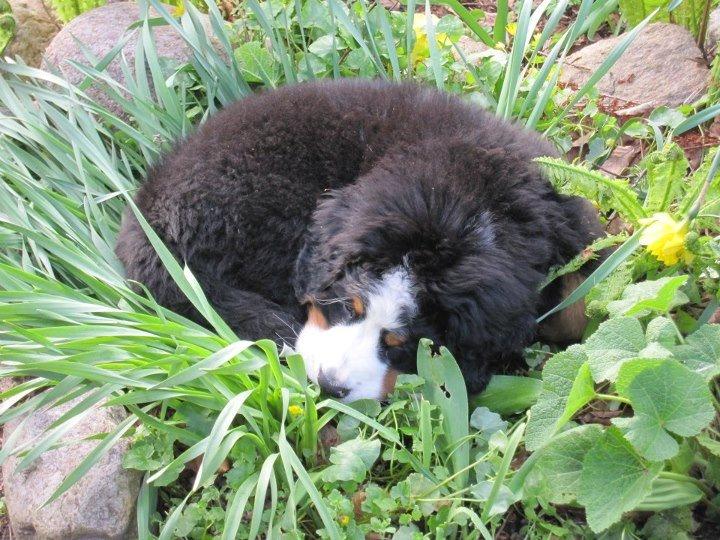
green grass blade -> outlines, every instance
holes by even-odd
[[[247,478],[240,486],[234,494],[231,500],[225,516],[225,522],[221,540],[234,540],[237,536],[238,531],[244,515],[245,508],[254,488],[260,476],[256,473]]]
[[[509,471],[512,460],[514,457],[525,430],[525,424],[521,423],[515,430],[509,440],[503,456],[503,459],[499,467],[489,495],[484,505],[481,516],[481,520],[486,524],[491,516],[490,512],[499,494],[501,488]]]
[[[537,323],[541,322],[552,314],[559,312],[585,297],[592,288],[606,278],[629,257],[632,255],[639,246],[640,234],[640,229],[630,237],[617,249],[585,280],[566,298],[559,304],[538,318]]]

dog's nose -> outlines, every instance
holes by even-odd
[[[318,383],[323,391],[325,393],[333,397],[340,399],[346,397],[349,393],[350,389],[339,383],[334,375],[333,371],[326,372],[321,369],[318,373]]]

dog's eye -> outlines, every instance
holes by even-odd
[[[400,346],[406,342],[406,337],[394,332],[388,331],[384,331],[382,338],[384,343],[389,347],[396,347]]]

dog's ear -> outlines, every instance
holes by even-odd
[[[314,214],[313,219],[305,234],[305,239],[296,260],[292,282],[297,299],[302,303],[315,293],[325,289],[342,276],[351,255],[347,248],[347,242],[343,242],[343,217],[347,212],[347,203],[341,190],[340,190],[326,194],[319,204]]]
[[[342,276],[345,265],[344,259],[337,253],[326,253],[315,238],[307,238],[296,259],[292,282],[296,298],[302,303],[316,293],[325,289]]]

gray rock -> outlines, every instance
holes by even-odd
[[[42,65],[44,69],[58,69],[66,80],[77,85],[85,76],[71,65],[70,61],[90,65],[78,42],[82,43],[95,58],[100,59],[110,52],[123,36],[129,26],[141,18],[139,5],[134,2],[118,2],[105,5],[84,13],[71,21],[57,34],[48,47],[44,55]],[[187,62],[192,56],[192,51],[175,29],[168,25],[152,27],[156,49],[160,57],[173,60],[179,63]],[[133,73],[136,47],[140,34],[139,30],[135,30],[121,52]],[[116,114],[120,114],[121,108],[100,88],[90,88],[88,94]],[[108,74],[117,81],[124,83],[119,54],[107,68]],[[212,34],[209,20],[206,15],[201,15],[201,20],[208,35]],[[174,9],[171,5],[163,5],[171,14]],[[151,16],[158,17],[158,13],[151,9]]]
[[[52,39],[61,30],[61,24],[50,5],[40,0],[8,0],[12,10],[13,16],[16,22],[15,35],[3,54],[12,57],[19,56],[30,66],[36,67],[40,65],[43,53]]]
[[[708,50],[716,50],[720,41],[720,6],[711,12],[708,23],[707,31],[705,39],[705,45]]]
[[[98,441],[72,443],[44,453],[26,469],[15,473],[18,458],[9,458],[2,466],[7,510],[15,537],[43,540],[58,539],[122,539],[132,537],[135,530],[134,512],[141,479],[140,472],[122,469],[122,459],[130,444],[127,439],[122,439],[74,485],[58,499],[45,507],[41,507],[68,474],[73,471],[96,445]],[[64,435],[63,441],[73,441],[99,433],[110,432],[126,416],[122,407],[105,407],[97,406]],[[76,399],[59,407],[40,411],[30,416],[22,427],[17,444],[22,444],[41,436],[46,428],[80,400]],[[6,424],[4,435],[5,441],[21,422],[17,420]]]
[[[467,36],[461,36],[457,43],[457,48],[462,51],[462,55],[469,64],[478,64],[482,57],[486,56],[488,51],[492,51],[492,49],[479,40],[476,40]],[[456,60],[461,61],[461,56],[454,47],[452,53]]]
[[[608,73],[599,81],[598,88],[601,95],[618,100],[626,110],[617,114],[641,114],[649,111],[660,105],[675,106],[695,101],[703,95],[709,85],[709,71],[702,54],[689,31],[677,25],[666,23],[654,23],[645,28]],[[619,36],[601,40],[568,56],[560,78],[562,83],[576,88],[585,83],[623,37]]]

